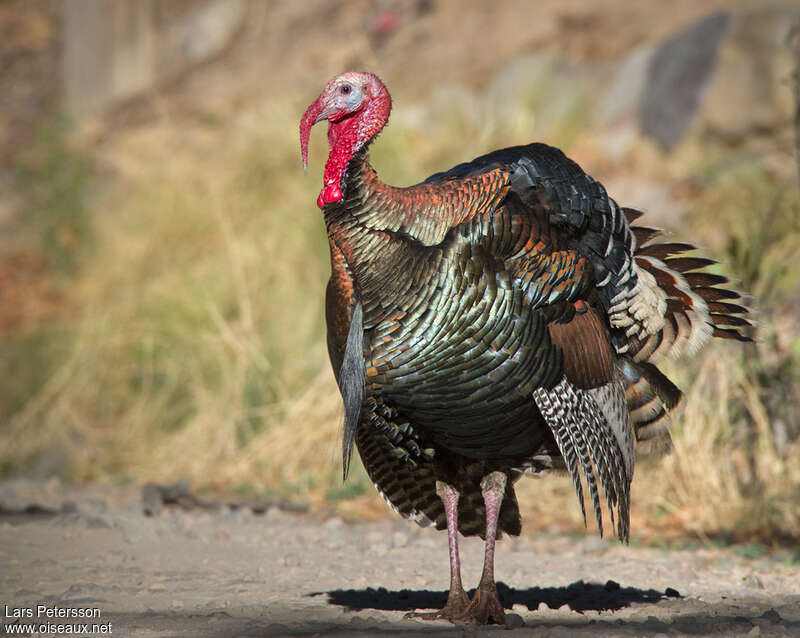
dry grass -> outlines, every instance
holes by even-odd
[[[57,351],[47,367],[0,407],[8,420],[0,435],[0,458],[8,475],[22,472],[57,473],[70,480],[175,480],[191,477],[199,488],[271,492],[307,499],[321,507],[334,503],[345,515],[384,512],[360,467],[342,488],[338,440],[341,410],[324,343],[323,297],[328,268],[323,222],[313,203],[324,157],[324,134],[313,137],[310,178],[302,176],[297,149],[296,110],[268,106],[224,128],[206,130],[200,150],[170,136],[155,135],[124,157],[138,160],[129,166],[89,202],[94,245],[68,290],[71,317],[38,329],[45,346],[36,346],[36,357],[24,357],[33,333],[8,335],[2,347],[20,350],[16,362],[42,361],[42,352]],[[746,284],[757,289],[769,280],[769,305],[762,308],[762,343],[747,351],[733,344],[713,344],[700,359],[668,370],[688,392],[682,417],[676,422],[674,455],[657,464],[641,463],[634,486],[634,530],[662,537],[680,534],[737,538],[800,536],[800,443],[795,402],[800,374],[800,331],[796,319],[798,274],[779,267],[797,254],[800,241],[795,228],[785,228],[779,241],[766,240],[757,246],[765,271],[749,273]],[[404,183],[482,151],[528,137],[523,126],[486,126],[487,113],[479,105],[438,119],[435,105],[424,113],[399,111],[375,148],[374,161],[387,182]],[[519,491],[531,526],[582,528],[571,487],[562,477],[527,482]],[[701,191],[714,199],[713,218],[741,219],[741,195],[714,181]],[[736,268],[751,262],[738,257],[749,230],[732,230],[714,244]],[[754,179],[750,189],[777,188],[762,176]],[[700,200],[699,219],[709,202]],[[794,202],[779,204],[794,212]]]

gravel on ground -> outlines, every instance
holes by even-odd
[[[495,569],[508,616],[507,627],[480,627],[404,619],[407,610],[441,607],[448,582],[447,542],[444,533],[398,520],[347,523],[338,518],[293,513],[274,506],[260,516],[247,507],[191,510],[167,506],[155,516],[145,516],[137,490],[110,493],[98,487],[78,488],[68,501],[54,502],[41,494],[34,501],[28,485],[0,484],[0,603],[5,625],[38,622],[82,624],[85,620],[46,617],[49,608],[70,608],[96,614],[89,622],[99,625],[90,635],[99,635],[104,623],[113,636],[261,637],[266,636],[484,636],[511,628],[516,636],[800,636],[800,568],[786,551],[751,560],[726,549],[670,550],[622,545],[593,536],[571,537],[539,533],[499,542]],[[476,584],[481,569],[482,547],[479,538],[462,541],[465,585]],[[13,618],[32,609],[33,618]]]

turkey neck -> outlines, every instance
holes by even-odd
[[[347,275],[353,279],[354,288],[362,298],[366,296],[372,298],[374,292],[396,279],[398,262],[404,250],[408,250],[407,242],[398,241],[398,234],[386,229],[396,224],[408,214],[399,195],[404,189],[388,186],[379,179],[375,170],[369,163],[366,148],[353,154],[342,180],[342,198],[339,202],[328,204],[324,207],[324,215],[331,251],[332,268],[334,277],[344,275],[341,269],[347,269]]]

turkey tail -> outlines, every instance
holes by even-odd
[[[628,354],[637,362],[657,363],[666,356],[674,359],[685,353],[694,354],[712,337],[749,341],[753,339],[745,332],[755,324],[749,317],[750,311],[739,293],[728,287],[733,282],[725,276],[707,272],[703,269],[718,262],[703,257],[687,256],[687,252],[697,249],[692,244],[673,242],[653,242],[662,232],[655,228],[632,226],[630,230],[635,237],[637,246],[634,256],[638,274],[649,294],[659,299],[659,308],[664,308],[663,323],[659,330],[649,333],[630,331]],[[630,223],[642,213],[632,209],[623,209]],[[649,370],[641,377],[652,383],[653,372]],[[663,383],[655,382],[656,386],[663,387]]]
[[[582,477],[586,482],[601,536],[603,532],[603,520],[597,484],[599,478],[606,500],[613,528],[615,507],[618,515],[616,531],[620,540],[627,541],[629,536],[629,518],[630,484],[633,472],[633,443],[620,385],[616,381],[589,391],[577,388],[564,379],[552,389],[539,388],[534,391],[533,396],[538,408],[552,432],[576,491],[583,516],[586,522]]]
[[[683,395],[677,387],[652,364],[644,362],[636,363],[626,359],[621,366],[625,388],[625,396],[637,443],[637,452],[657,456],[668,454],[672,448],[670,432],[671,421],[670,412],[682,402]]]

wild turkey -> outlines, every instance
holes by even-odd
[[[392,99],[375,74],[350,72],[333,78],[301,118],[300,129],[302,159],[306,166],[310,129],[319,121],[328,119],[330,151],[317,204],[323,211],[330,246],[332,273],[326,296],[329,355],[345,405],[343,456],[345,478],[354,442],[374,486],[393,509],[406,518],[448,530],[451,573],[449,597],[442,611],[415,616],[502,623],[505,617],[492,574],[495,540],[503,533],[520,534],[521,522],[513,484],[519,477],[564,467],[572,478],[585,519],[583,481],[602,535],[603,527],[598,481],[620,540],[629,539],[629,497],[636,447],[669,449],[668,413],[680,401],[681,393],[655,366],[662,358],[694,353],[712,336],[746,341],[747,311],[724,277],[699,271],[713,261],[684,254],[695,247],[681,243],[653,243],[657,230],[631,225],[642,213],[618,206],[602,187],[557,149],[538,143],[498,150],[403,189],[382,184],[368,161],[367,148],[388,121]],[[461,584],[457,533],[485,537],[485,566],[475,596],[470,601]]]

